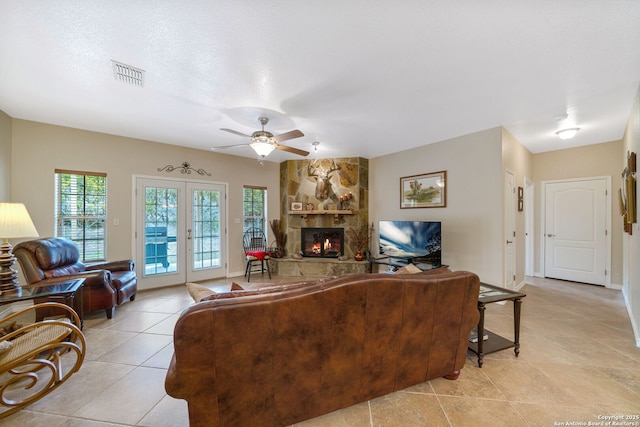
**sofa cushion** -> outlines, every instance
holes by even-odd
[[[248,251],[247,250],[246,255],[247,260],[260,260],[269,259],[271,254],[267,251]]]
[[[259,295],[289,290],[306,286],[319,282],[306,282],[301,282],[284,284],[273,284],[252,289],[244,289],[238,285],[239,289],[233,289],[229,292],[217,293],[204,297],[201,301],[213,300],[230,298],[243,297],[255,295]]]
[[[187,282],[186,285],[188,291],[190,295],[194,300],[196,302],[200,302],[204,299],[212,295],[216,295],[216,292],[202,285],[194,283]]]
[[[421,272],[422,270],[417,267],[413,264],[407,264],[407,265],[401,268],[394,272],[394,274],[413,274]]]

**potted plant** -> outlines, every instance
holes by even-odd
[[[285,251],[287,240],[287,233],[282,227],[281,221],[279,219],[275,219],[269,222],[270,226],[275,238],[275,246],[272,251],[272,256],[275,258],[281,258],[285,255]]]
[[[358,261],[360,261],[364,259],[363,251],[367,246],[369,242],[369,232],[366,227],[356,228],[351,227],[347,230],[347,234],[349,238],[352,245],[354,246],[355,250],[354,258]]]

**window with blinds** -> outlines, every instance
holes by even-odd
[[[265,228],[266,224],[266,207],[267,189],[263,187],[255,187],[245,186],[243,189],[243,231],[253,227],[262,229],[266,236],[267,232]]]
[[[107,175],[102,173],[55,170],[56,190],[56,236],[70,239],[76,243],[80,251],[80,260],[85,262],[106,260],[106,209],[107,193],[106,189]]]

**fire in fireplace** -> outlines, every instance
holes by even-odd
[[[302,255],[306,257],[311,257],[334,258],[344,255],[344,229],[340,228],[301,228],[301,241]]]

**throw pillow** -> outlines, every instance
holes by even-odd
[[[413,264],[407,264],[407,265],[397,270],[394,274],[412,274],[419,273],[423,270],[421,270]]]
[[[194,300],[196,302],[200,302],[204,299],[212,295],[216,294],[216,292],[202,285],[194,283],[187,282],[186,286],[190,295]]]

